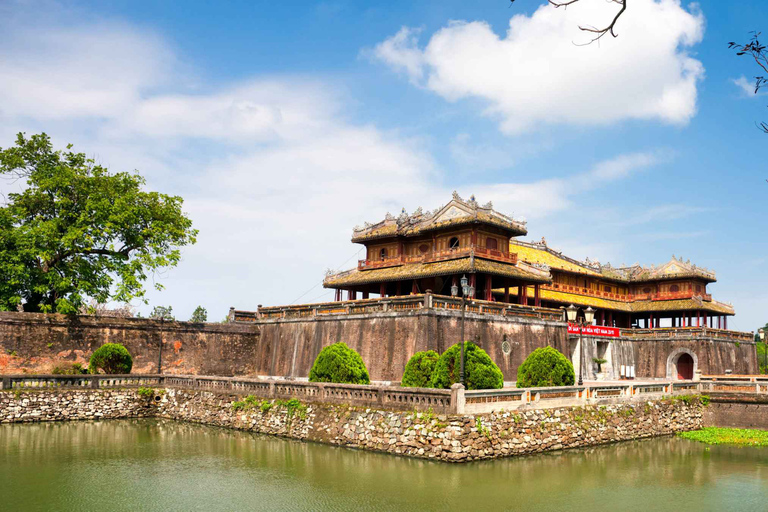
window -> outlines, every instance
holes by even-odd
[[[419,247],[419,252],[423,254],[428,252],[429,250],[429,245],[427,244],[421,244]]]
[[[460,247],[460,243],[458,238],[456,237],[452,237],[449,241],[449,248],[452,249],[456,249]]]
[[[604,289],[605,292],[608,293],[612,293],[612,287],[610,286],[605,286]]]
[[[382,248],[380,251],[380,260],[385,260],[387,257],[387,250],[386,248]]]
[[[498,241],[494,238],[490,238],[490,237],[486,239],[486,248],[489,249],[493,250],[497,250],[498,246]]]
[[[670,286],[670,292],[674,293],[679,291],[679,286],[675,284],[674,284]]]

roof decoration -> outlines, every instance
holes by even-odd
[[[550,268],[623,282],[636,282],[685,278],[699,278],[711,282],[716,281],[716,276],[714,271],[698,266],[673,255],[670,261],[661,265],[642,266],[638,263],[628,266],[613,267],[610,263],[602,264],[596,260],[590,260],[580,261],[566,256],[548,246],[543,237],[540,242],[531,242],[511,241],[511,252],[518,252],[520,259],[533,264],[537,263],[549,265]]]
[[[455,190],[451,200],[445,205],[433,211],[424,211],[420,206],[410,216],[404,208],[396,218],[388,212],[382,221],[375,223],[366,222],[362,227],[356,225],[353,231],[352,241],[361,241],[394,236],[414,236],[430,230],[437,229],[451,225],[457,225],[476,222],[492,224],[510,231],[516,236],[527,234],[526,224],[525,220],[518,220],[494,210],[492,202],[488,202],[481,206],[473,195],[465,202]]]

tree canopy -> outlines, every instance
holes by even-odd
[[[26,181],[22,191],[8,194],[0,209],[0,310],[12,310],[22,306],[25,311],[74,313],[89,297],[102,304],[110,300],[122,302],[145,297],[144,282],[150,274],[176,265],[180,259],[180,248],[196,241],[197,230],[192,228],[192,222],[182,210],[183,198],[144,190],[145,180],[137,173],[111,172],[80,153],[71,152],[71,144],[64,150],[54,150],[49,136],[44,133],[27,137],[20,132],[15,146],[0,150],[0,177]]]

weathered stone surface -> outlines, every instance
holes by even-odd
[[[201,324],[134,319],[0,312],[0,373],[49,373],[53,366],[73,362],[86,363],[94,349],[107,342],[117,342],[125,345],[134,357],[134,373],[157,373],[162,338],[163,373],[228,376],[266,376],[306,377],[317,355],[323,347],[342,340],[360,353],[374,381],[399,381],[408,360],[415,352],[431,349],[441,353],[459,340],[460,314],[454,311],[422,309],[406,311],[283,319],[261,319],[253,323]],[[613,367],[618,368],[620,364],[635,365],[638,378],[676,378],[667,374],[668,359],[676,350],[685,349],[697,355],[698,367],[704,374],[719,374],[728,369],[741,374],[757,373],[757,365],[754,345],[704,337],[696,339],[656,338],[652,340],[624,339],[612,341]],[[499,366],[508,382],[516,380],[518,366],[536,348],[551,346],[570,356],[574,344],[568,341],[565,323],[534,318],[467,313],[466,337],[481,346]],[[597,355],[596,340],[585,340],[585,362]],[[506,340],[512,350],[505,354],[501,347]],[[587,379],[592,376],[589,364]]]
[[[700,428],[702,424],[702,405],[681,400],[660,400],[628,404],[511,412],[498,412],[484,415],[438,416],[427,413],[411,413],[323,404],[305,404],[298,410],[275,404],[265,412],[258,403],[245,410],[233,411],[232,402],[243,397],[229,394],[171,388],[156,391],[153,397],[141,397],[135,389],[111,390],[49,390],[0,392],[0,423],[155,416],[375,451],[454,462],[496,458],[587,446],[661,435]]]

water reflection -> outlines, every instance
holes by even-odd
[[[57,423],[0,426],[0,493],[4,510],[461,510],[471,509],[512,510],[765,510],[768,500],[768,448],[713,447],[674,438],[649,439],[582,450],[459,465],[453,465],[298,442],[166,420],[121,420],[117,421]]]

